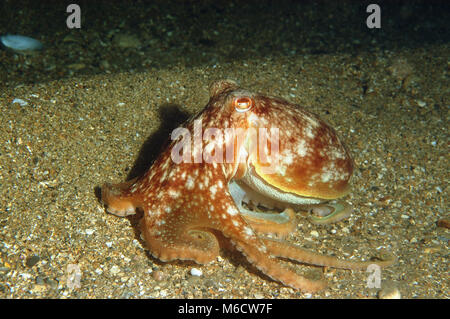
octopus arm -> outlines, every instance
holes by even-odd
[[[271,254],[265,244],[257,234],[252,227],[240,213],[231,196],[223,197],[222,207],[227,209],[223,213],[224,217],[220,224],[220,230],[225,236],[229,238],[239,251],[246,257],[248,261],[265,274],[271,278],[293,288],[313,292],[323,289],[327,284],[321,281],[310,280],[298,274],[294,271],[284,266],[281,261]]]
[[[121,183],[117,184],[111,184],[107,183],[102,186],[101,191],[101,201],[106,207],[108,212],[119,217],[123,217],[128,215],[132,215],[136,213],[135,209],[142,206],[142,201],[141,194],[137,192],[133,192],[134,187],[137,185],[137,178]]]
[[[304,249],[298,246],[277,239],[269,238],[260,238],[264,243],[272,255],[308,264],[331,267],[336,268],[356,270],[366,269],[370,264],[375,264],[381,267],[386,267],[394,264],[396,260],[395,256],[389,254],[383,255],[383,260],[373,261],[351,261],[339,259],[331,256],[327,256],[315,253]]]
[[[149,250],[153,256],[163,261],[184,260],[191,260],[199,264],[206,264],[214,260],[219,255],[219,246],[216,236],[206,229],[191,227],[181,227],[174,229],[172,224],[166,224],[158,226],[148,226],[149,220],[145,218],[141,225],[143,234]]]

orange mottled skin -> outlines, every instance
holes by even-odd
[[[194,136],[194,120],[201,120],[203,132],[208,128],[240,128],[279,127],[279,146],[280,162],[275,173],[266,174],[261,171],[263,165],[245,140],[236,139],[233,160],[223,163],[219,161],[194,163],[195,152],[193,143],[190,163],[176,163],[172,159],[172,153],[179,140],[174,140],[142,177],[117,185],[105,184],[102,188],[102,200],[109,212],[121,216],[133,214],[136,208],[143,209],[142,232],[151,254],[163,261],[179,260],[192,260],[203,265],[211,261],[219,254],[219,244],[212,230],[221,232],[261,271],[275,280],[292,287],[306,291],[316,291],[326,286],[324,282],[309,280],[281,264],[277,256],[312,264],[351,269],[363,269],[371,262],[351,262],[312,253],[282,240],[265,237],[266,233],[275,232],[283,235],[295,229],[295,220],[293,210],[287,208],[288,220],[283,223],[277,223],[257,214],[250,216],[244,215],[230,194],[229,184],[250,175],[257,176],[265,185],[282,195],[289,193],[302,198],[314,198],[323,201],[344,196],[348,191],[353,168],[353,161],[333,129],[315,115],[298,106],[281,99],[263,96],[241,89],[234,81],[222,80],[212,83],[210,90],[210,100],[204,110],[186,124],[185,128]],[[225,147],[225,139],[203,141],[203,150],[210,142]],[[251,110],[239,112],[236,108],[236,99],[241,99],[241,108],[251,104]],[[392,264],[391,260],[379,262],[381,266]]]

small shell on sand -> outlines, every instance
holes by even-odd
[[[35,39],[29,37],[18,35],[4,35],[0,36],[0,41],[2,45],[13,50],[20,51],[28,51],[39,50],[43,48],[43,46],[41,42]]]

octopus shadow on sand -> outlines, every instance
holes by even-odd
[[[130,180],[145,173],[147,170],[160,154],[164,148],[170,141],[170,136],[172,131],[183,124],[192,115],[181,109],[180,105],[172,104],[164,104],[159,107],[160,126],[154,133],[150,135],[144,143],[133,166],[128,173],[126,180]]]

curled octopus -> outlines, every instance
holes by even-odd
[[[295,209],[306,208],[311,212],[311,222],[321,224],[335,222],[350,215],[352,209],[350,205],[338,199],[349,193],[349,183],[353,170],[353,161],[346,147],[340,140],[335,131],[316,115],[288,101],[251,92],[241,88],[232,80],[219,80],[210,85],[210,100],[204,109],[186,123],[184,127],[173,131],[172,140],[144,175],[116,185],[106,184],[101,189],[101,199],[108,212],[120,216],[134,214],[137,208],[142,209],[141,231],[151,255],[163,261],[182,260],[192,260],[200,264],[210,263],[219,253],[219,244],[215,233],[219,232],[229,239],[248,261],[269,277],[286,285],[304,291],[315,292],[327,286],[323,280],[312,280],[298,274],[281,263],[278,257],[309,264],[348,269],[364,269],[372,263],[382,267],[391,265],[395,258],[376,261],[348,261],[314,253],[282,239],[296,228]],[[283,210],[276,213],[250,209],[250,202],[267,208]]]

